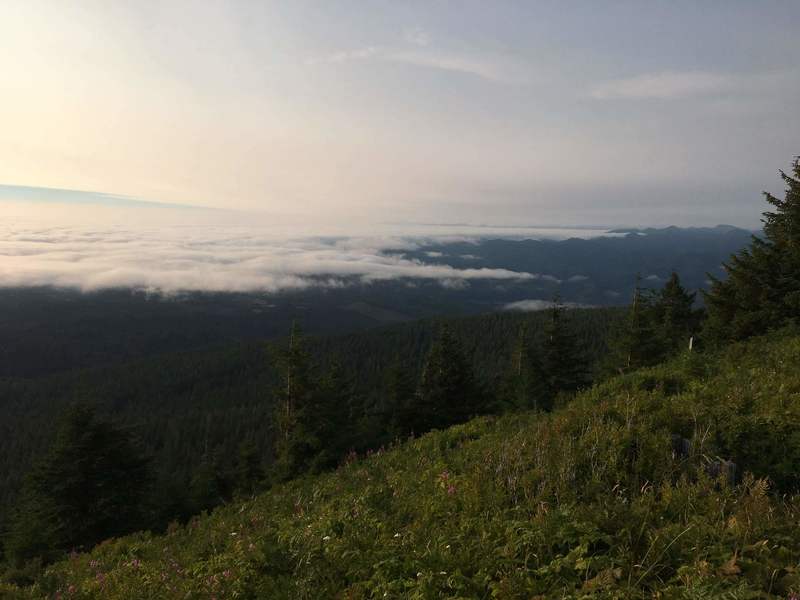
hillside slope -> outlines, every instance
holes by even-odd
[[[730,593],[730,597],[785,597],[800,589],[800,499],[790,495],[800,484],[800,336],[784,332],[730,347],[713,359],[696,355],[621,377],[585,392],[566,408],[549,415],[527,413],[485,418],[410,441],[396,448],[352,462],[333,473],[297,480],[254,498],[238,501],[160,536],[139,534],[113,541],[49,567],[31,589],[4,588],[7,596],[25,598],[428,598],[635,597],[702,598]],[[736,473],[721,458],[736,462]]]
[[[235,458],[242,439],[252,440],[266,457],[271,457],[273,392],[277,382],[268,345],[262,341],[236,344],[208,350],[159,355],[111,367],[73,371],[36,379],[0,379],[0,525],[5,506],[13,500],[25,473],[52,440],[56,416],[75,400],[92,402],[122,426],[133,428],[146,452],[154,457],[160,479],[179,489],[187,487],[205,449],[212,449],[224,457]],[[340,360],[356,389],[373,411],[388,410],[383,390],[387,370],[399,356],[415,381],[439,323],[446,322],[459,337],[479,379],[488,385],[507,368],[520,327],[525,325],[532,334],[540,335],[548,317],[545,312],[524,313],[504,312],[461,318],[416,321],[340,336],[319,336],[308,339],[310,351],[323,370],[331,360]],[[623,313],[618,309],[570,310],[570,320],[588,357],[593,363],[604,351],[609,330]]]

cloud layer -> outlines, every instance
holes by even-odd
[[[537,299],[529,299],[514,302],[504,305],[504,310],[528,312],[547,310],[553,308],[554,304],[552,301]],[[561,305],[567,308],[587,308],[591,307],[590,305],[570,302],[561,303]]]
[[[474,268],[464,269],[405,258],[400,251],[418,248],[424,240],[405,237],[278,237],[256,229],[195,227],[157,227],[137,229],[76,227],[25,228],[7,226],[0,234],[0,287],[48,285],[76,288],[87,291],[107,288],[124,287],[172,292],[187,291],[277,291],[315,286],[341,286],[349,283],[406,278],[435,280],[448,287],[459,287],[474,279],[532,280],[543,276],[503,269]]]

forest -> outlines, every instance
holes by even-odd
[[[26,430],[6,453],[5,480],[15,490],[3,526],[5,570],[0,591],[11,597],[149,598],[154,597],[274,598],[585,597],[796,597],[800,590],[800,482],[795,471],[800,458],[800,322],[800,160],[784,174],[785,199],[768,194],[763,233],[726,261],[724,278],[713,275],[701,310],[676,271],[656,290],[637,282],[626,310],[569,310],[555,296],[549,309],[532,315],[495,315],[423,322],[335,338],[305,337],[298,326],[269,347],[247,344],[207,353],[187,353],[31,382],[11,379],[3,384],[4,426]],[[62,415],[55,428],[40,425],[55,412]]]

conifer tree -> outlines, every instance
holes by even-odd
[[[29,475],[13,518],[6,547],[9,554],[19,563],[37,556],[48,562],[60,553],[75,548],[87,549],[105,539],[132,531],[144,525],[144,499],[150,480],[148,461],[138,453],[128,433],[99,418],[90,406],[79,404],[70,407],[63,417],[50,450]]]
[[[447,325],[442,325],[429,351],[412,409],[414,415],[412,420],[413,432],[418,433],[433,428],[443,428],[455,423],[463,422],[478,413],[481,408],[481,394],[471,368],[458,341]]]
[[[785,196],[782,200],[765,191],[765,198],[775,211],[763,213],[763,237],[753,236],[750,246],[732,257],[724,266],[728,277],[723,280],[712,277],[712,289],[705,295],[708,316],[703,335],[714,343],[743,339],[798,320],[800,316],[800,156],[793,161],[791,175],[781,171],[781,176],[786,185]]]
[[[278,481],[290,478],[307,469],[312,459],[319,450],[320,442],[311,423],[313,419],[314,390],[312,384],[310,362],[299,327],[294,323],[291,330],[287,348],[277,351],[275,355],[278,373],[281,379],[281,384],[275,392],[275,409],[274,414],[275,436],[275,459],[273,475]]]
[[[203,454],[200,462],[193,475],[189,487],[189,501],[191,510],[194,514],[210,509],[227,501],[231,495],[231,485],[230,478],[223,467],[220,451]]]
[[[340,360],[333,359],[312,395],[313,419],[309,419],[307,427],[319,442],[319,448],[309,465],[312,470],[319,470],[335,466],[350,449],[361,446],[365,426],[365,412],[363,402],[355,389],[354,379],[345,370]]]
[[[658,363],[664,356],[664,344],[654,323],[652,307],[653,302],[651,296],[643,291],[640,285],[640,279],[637,275],[632,302],[628,310],[628,314],[617,331],[613,333],[609,343],[609,351],[605,360],[605,370],[610,373],[622,373]]]
[[[388,416],[388,428],[391,438],[408,436],[414,430],[413,423],[413,417],[415,385],[412,368],[397,354],[387,370],[384,387],[386,391],[384,401],[385,411]]]
[[[657,293],[653,306],[653,314],[658,334],[666,346],[665,350],[673,352],[686,348],[689,339],[697,325],[698,317],[693,307],[695,300],[696,294],[687,292],[681,284],[678,274],[674,270],[662,289]]]
[[[535,349],[526,323],[522,323],[519,329],[512,353],[509,367],[501,386],[501,394],[503,403],[511,408],[524,409],[535,409],[540,408],[543,399],[547,394],[538,354]]]
[[[245,494],[252,494],[257,490],[264,478],[264,472],[262,462],[262,458],[257,446],[251,439],[240,443],[237,458],[234,469],[235,483],[238,492]]]
[[[550,317],[545,326],[544,337],[540,354],[540,361],[539,372],[541,376],[544,390],[539,408],[543,410],[550,410],[557,395],[563,392],[571,393],[576,391],[586,384],[588,375],[588,363],[575,335],[571,330],[565,316],[565,308],[557,296],[550,311]]]

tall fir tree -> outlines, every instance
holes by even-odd
[[[144,502],[150,482],[149,462],[137,450],[128,432],[100,419],[92,407],[81,403],[70,407],[63,417],[51,448],[29,474],[21,499],[17,504],[6,545],[7,552],[18,563],[36,557],[47,561],[70,549],[87,549],[105,539],[132,531],[146,525]]]
[[[410,423],[414,432],[419,433],[434,428],[443,428],[456,423],[463,422],[482,411],[482,395],[470,365],[459,342],[447,325],[443,323],[429,351],[423,370],[419,386],[411,408],[413,417]]]
[[[541,364],[530,333],[527,323],[523,323],[519,328],[512,352],[509,367],[500,385],[501,406],[500,411],[506,408],[519,409],[536,409],[540,407],[547,392],[541,370]]]
[[[233,483],[223,464],[221,452],[217,449],[216,451],[203,454],[189,484],[189,505],[193,514],[203,511],[208,510],[229,500],[231,496]]]
[[[727,276],[724,280],[711,276],[712,284],[710,291],[704,294],[707,308],[707,318],[703,333],[705,338],[714,343],[743,339],[791,323],[797,323],[800,318],[800,157],[792,162],[792,175],[779,171],[786,187],[784,200],[765,192],[765,199],[775,210],[763,213],[763,237],[753,236],[750,246],[732,257],[724,266]]]
[[[588,382],[588,363],[576,337],[567,320],[565,308],[557,296],[550,311],[550,317],[545,324],[543,341],[540,353],[540,362],[539,371],[542,381],[544,393],[538,408],[545,410],[551,410],[557,394],[575,392]]]
[[[245,440],[239,446],[236,460],[234,468],[234,482],[236,490],[239,494],[249,495],[255,493],[263,482],[265,475],[263,466],[262,457],[257,445],[251,440]]]
[[[313,420],[309,420],[307,426],[319,442],[319,448],[309,465],[311,469],[317,471],[335,466],[349,450],[362,447],[365,431],[368,426],[365,422],[365,410],[362,398],[356,391],[354,378],[345,370],[340,360],[334,358],[322,377],[313,395]]]
[[[618,374],[648,366],[658,363],[664,356],[664,343],[654,322],[652,309],[653,303],[652,295],[645,292],[640,285],[640,278],[637,276],[633,297],[627,316],[616,331],[612,333],[609,343],[609,349],[604,362],[605,371],[610,374]]]
[[[398,354],[394,358],[386,372],[384,385],[385,395],[383,402],[382,412],[386,415],[390,438],[407,437],[413,430],[413,415],[415,388],[414,373],[411,365]]]
[[[693,334],[698,325],[698,313],[694,308],[696,293],[689,293],[681,284],[678,274],[673,271],[662,289],[656,294],[652,309],[658,335],[666,346],[665,350],[669,352],[675,352],[687,348],[689,339]]]
[[[281,382],[274,395],[275,457],[272,474],[276,480],[281,481],[292,477],[306,470],[320,449],[320,441],[315,431],[313,410],[315,401],[310,359],[299,327],[293,322],[287,347],[275,352],[275,363]]]

